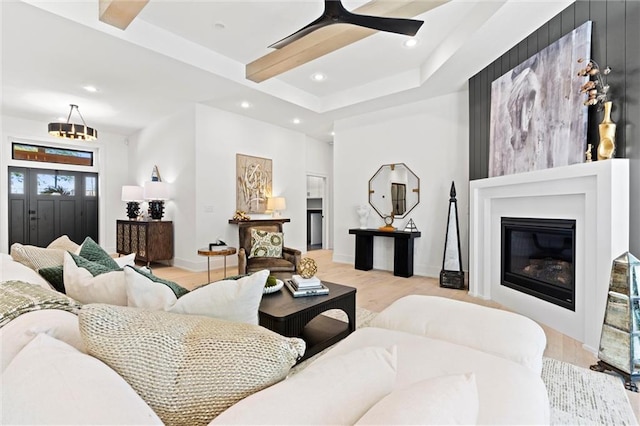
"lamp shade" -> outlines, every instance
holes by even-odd
[[[169,186],[166,182],[154,181],[148,181],[144,183],[144,200],[169,200]]]
[[[139,186],[126,185],[122,187],[121,200],[129,202],[132,201],[141,201],[144,199],[143,194],[143,187]]]
[[[285,210],[286,208],[286,201],[284,197],[273,197],[267,199],[267,207],[266,205],[267,210],[280,211]]]

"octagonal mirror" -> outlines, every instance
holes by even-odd
[[[403,163],[395,163],[381,166],[369,181],[369,203],[380,216],[384,217],[392,215],[396,218],[404,218],[419,203],[420,187],[420,179]]]

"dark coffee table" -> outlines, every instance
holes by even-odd
[[[343,339],[355,330],[356,311],[355,302],[356,289],[351,287],[328,282],[322,283],[329,288],[329,294],[294,298],[286,287],[275,293],[263,295],[259,310],[259,324],[264,327],[288,337],[301,337],[307,344],[305,353],[299,362],[312,356]],[[332,309],[342,309],[348,317],[348,323],[319,314]]]

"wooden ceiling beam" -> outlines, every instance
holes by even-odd
[[[122,30],[125,30],[128,26],[146,5],[149,0],[99,0],[99,20]]]
[[[334,24],[320,29],[309,34],[246,65],[246,78],[258,83],[278,75],[367,37],[378,31],[348,24]],[[353,11],[358,14],[404,18],[411,18],[440,6],[451,0],[373,0]]]

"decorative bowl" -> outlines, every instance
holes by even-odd
[[[264,287],[263,292],[263,294],[267,294],[274,293],[278,291],[282,288],[284,284],[282,280],[278,279],[276,279],[276,284],[272,286],[268,287]]]

